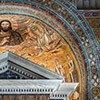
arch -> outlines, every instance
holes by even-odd
[[[81,72],[82,74],[82,80],[84,77],[83,73],[84,73],[86,77],[85,76],[86,81],[86,87],[83,88],[87,89],[85,88],[88,87],[87,92],[87,99],[89,99],[89,100],[95,97],[95,95],[93,96],[92,97],[93,89],[99,86],[95,86],[91,83],[91,79],[92,81],[94,76],[95,75],[92,69],[93,68],[95,68],[97,77],[100,77],[100,67],[99,69],[100,59],[99,61],[100,48],[94,35],[92,30],[91,29],[89,25],[85,19],[75,7],[71,3],[66,0],[60,0],[48,1],[46,2],[42,0],[34,0],[34,2],[33,2],[26,0],[23,1],[19,0],[0,0],[1,1],[0,4],[1,4],[0,7],[6,11],[0,11],[0,14],[12,14],[27,15],[32,16],[32,15],[36,17],[40,20],[44,21],[44,19],[39,16],[39,17],[31,12],[31,13],[27,11],[36,11],[39,14],[43,16],[45,16],[45,18],[49,18],[51,22],[52,20],[56,25],[61,26],[62,30],[63,28],[64,33],[61,32],[63,31],[58,30],[60,34],[67,42],[70,46],[74,53],[77,59],[77,61],[79,64],[81,71],[85,70],[85,72]],[[27,6],[27,10],[26,12],[18,11],[13,10],[15,9],[10,10],[12,9],[10,8],[15,8],[24,10]],[[46,20],[44,22],[52,27],[52,25]],[[76,49],[77,47],[77,49],[81,55],[81,57],[76,53],[78,51],[74,50]],[[5,6],[9,8],[10,9],[5,9],[3,5],[7,5]],[[80,30],[76,30],[75,27],[77,28],[80,27]],[[84,62],[83,66],[81,66],[81,62],[82,63]],[[74,21],[74,26],[72,23],[73,19]],[[57,30],[56,27],[53,26],[53,28]],[[82,61],[78,60],[81,58],[82,59]],[[81,86],[85,85],[85,82],[84,84]],[[60,9],[60,10],[58,9],[59,7]],[[88,50],[92,49],[91,50],[91,51]],[[71,38],[71,42],[70,40]],[[73,43],[74,41],[75,43]],[[73,45],[75,44],[75,46]],[[74,47],[76,46],[76,48]],[[12,2],[9,2],[10,1]],[[47,4],[49,5],[46,5]],[[96,67],[93,67],[94,66]],[[86,68],[83,68],[84,67]],[[84,96],[84,93],[83,94]]]

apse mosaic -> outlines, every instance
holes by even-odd
[[[100,76],[100,48],[98,43],[94,35],[94,34],[86,20],[80,13],[76,8],[76,7],[71,4],[73,0],[22,0],[24,1],[18,0],[4,0],[0,0],[0,21],[7,20],[10,25],[11,23],[11,27],[8,33],[11,33],[9,34],[4,34],[1,30],[0,41],[0,53],[4,52],[8,50],[13,52],[25,58],[41,65],[64,76],[66,76],[65,77],[64,81],[69,82],[79,82],[79,87],[76,92],[76,94],[80,94],[79,99],[82,100],[96,100],[100,98],[100,84],[99,80]]]
[[[71,68],[70,71],[71,72],[73,72],[73,68],[75,68],[75,64],[71,56],[73,54],[63,38],[54,30],[42,22],[34,18],[30,18],[25,16],[17,16],[13,15],[9,16],[4,15],[0,17],[2,23],[3,23],[2,21],[10,21],[11,23],[12,30],[8,29],[8,30],[7,32],[3,32],[1,28],[1,33],[0,35],[1,39],[0,44],[0,51],[1,53],[6,51],[8,50],[13,52],[14,53],[18,54],[23,57],[37,63],[54,71],[56,71],[60,74],[65,75],[65,72],[63,66],[64,63],[66,67],[68,61],[70,61],[67,67]],[[71,55],[68,54],[70,51]],[[15,35],[16,33],[16,36],[13,36],[13,34]],[[12,33],[11,34],[10,32],[14,32]],[[61,69],[62,71],[58,70]],[[65,56],[62,55],[66,54],[65,55]],[[58,67],[58,68],[56,67],[57,65]],[[77,78],[76,80],[78,81]],[[10,34],[7,33],[8,32]],[[55,69],[54,67],[55,65]],[[73,78],[72,79],[73,81]]]
[[[19,55],[29,60],[39,64],[43,66],[64,76],[65,77],[64,81],[69,82],[80,82],[81,85],[81,79],[78,78],[79,74],[77,73],[78,65],[74,55],[69,46],[64,39],[60,36],[58,32],[53,29],[52,28],[41,21],[35,18],[23,16],[13,15],[1,15],[0,17],[1,21],[0,44],[0,53],[7,51],[10,51]],[[5,23],[9,24],[7,29]],[[77,91],[78,93],[81,89],[81,86],[79,91],[79,88]],[[5,27],[3,25],[4,23]]]

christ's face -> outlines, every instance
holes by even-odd
[[[9,22],[4,21],[4,22],[1,23],[1,27],[4,32],[7,32],[9,30],[9,26],[10,26]]]

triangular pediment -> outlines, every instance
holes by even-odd
[[[27,95],[25,94],[32,95],[48,95],[50,96],[50,100],[67,100],[65,99],[70,98],[78,86],[78,83],[63,83],[63,81],[64,77],[52,71],[47,69],[42,66],[39,65],[24,58],[9,51],[5,52],[0,55],[0,95],[14,95],[12,94],[21,95]],[[8,80],[9,79],[11,80]]]
[[[8,78],[13,79],[61,79],[61,81],[64,77],[52,71],[47,69],[42,66],[40,66],[40,65],[30,61],[24,58],[9,51],[7,51],[3,53],[0,55],[0,77],[1,75],[0,79],[10,79]]]

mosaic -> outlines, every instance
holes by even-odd
[[[66,76],[65,77],[64,81],[69,82],[80,82],[81,85],[81,79],[78,78],[79,74],[79,73],[76,72],[80,69],[78,69],[78,65],[75,57],[68,44],[66,44],[66,41],[59,35],[57,31],[53,30],[52,28],[48,26],[44,23],[34,18],[30,17],[13,15],[1,15],[0,18],[1,19],[0,22],[1,29],[0,36],[1,37],[0,42],[0,53],[7,51],[11,51],[25,58],[41,65],[64,76]],[[81,91],[81,86],[80,89]],[[77,69],[76,67],[77,65]],[[77,91],[79,91],[78,89]]]
[[[21,15],[26,14],[32,16],[37,17],[37,19],[24,16],[5,16],[8,18],[3,18],[4,16],[5,15],[1,16],[1,20],[5,19],[9,19],[13,27],[12,28],[12,32],[13,30],[16,34],[16,35],[20,34],[21,36],[16,37],[21,40],[18,45],[17,43],[12,46],[13,42],[9,41],[10,37],[6,35],[6,39],[3,35],[4,41],[5,42],[3,42],[1,37],[1,41],[2,41],[0,49],[2,53],[6,50],[9,50],[22,56],[43,66],[59,73],[66,76],[64,80],[69,82],[72,81],[79,80],[80,84],[80,88],[79,88],[81,96],[80,95],[80,100],[91,100],[91,99],[95,100],[99,98],[99,85],[100,87],[99,78],[100,71],[99,68],[100,58],[99,56],[100,52],[100,48],[96,40],[90,27],[85,19],[74,6],[67,1],[63,0],[51,0],[47,1],[43,0],[32,0],[35,2],[30,3],[31,1],[29,0],[29,4],[28,5],[28,0],[24,0],[23,2],[12,2],[0,2],[1,5],[5,4],[6,5],[14,5],[14,8],[13,6],[1,7],[1,15],[5,13],[8,14],[15,14],[15,13]],[[76,74],[75,69],[78,73],[78,79],[75,79],[74,75]],[[51,63],[53,66],[54,64],[55,68],[49,67]],[[10,45],[5,48],[5,44],[9,44]],[[14,19],[14,25],[11,19]],[[87,95],[85,96],[84,97],[86,91]],[[56,69],[56,66],[60,66],[58,67]],[[12,41],[16,41],[14,40],[12,39]],[[26,9],[24,8],[29,7]],[[22,23],[25,22],[27,23]],[[70,67],[73,66],[75,67]]]

